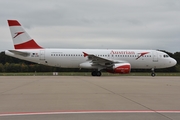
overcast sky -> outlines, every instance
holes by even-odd
[[[39,45],[44,47],[51,48],[94,48],[105,49],[109,48],[122,49],[159,49],[168,51],[173,53],[179,51],[180,51],[180,0],[0,0],[0,51],[10,49],[14,49],[12,40],[8,25],[7,24],[7,19],[15,19],[19,21],[32,38],[34,38]]]

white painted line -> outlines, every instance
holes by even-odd
[[[6,113],[0,113],[0,117],[7,116],[17,116],[32,115],[48,115],[63,114],[93,114],[91,113],[95,114],[98,113],[96,114],[101,113],[180,113],[180,110],[158,110],[154,111],[153,110],[151,111],[152,110],[147,111],[149,110],[145,111],[137,111],[131,110],[133,111],[129,110],[131,111],[126,110],[128,111],[114,110],[109,110],[111,111],[107,110],[108,111],[104,110],[101,110],[97,111],[99,110],[95,111],[97,110],[91,111],[86,110],[84,111],[80,111],[76,110],[78,111],[59,111],[43,112],[22,112]]]

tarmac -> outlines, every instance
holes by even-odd
[[[180,120],[180,77],[156,76],[157,77],[145,76],[103,76],[99,77],[85,76],[0,76],[0,120],[29,120],[33,119],[38,120],[48,120],[50,119],[57,120],[61,119],[66,120],[90,120],[94,119],[113,120],[127,119],[132,120],[143,120],[145,119],[152,120],[156,119],[161,120]]]

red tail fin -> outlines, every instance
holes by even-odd
[[[14,45],[14,48],[17,49],[42,49],[42,47],[37,44],[34,40],[34,39],[31,38],[23,28],[20,23],[16,20],[8,20],[8,22],[10,29]]]

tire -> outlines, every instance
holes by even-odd
[[[101,72],[99,71],[97,71],[96,74],[97,76],[101,76]]]
[[[96,76],[96,71],[92,71],[91,74],[92,76]]]
[[[155,73],[151,73],[151,76],[154,77],[157,75]]]
[[[101,72],[99,71],[92,71],[91,74],[93,76],[101,76]]]

